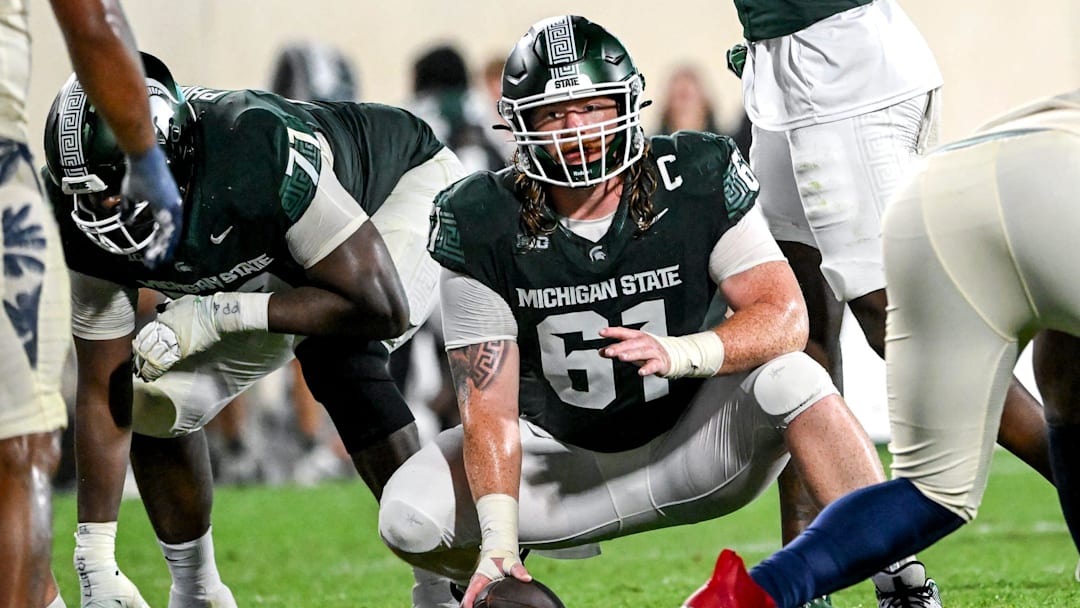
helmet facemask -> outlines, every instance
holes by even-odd
[[[642,156],[644,137],[640,122],[641,88],[640,76],[627,82],[608,83],[570,93],[553,95],[544,94],[520,100],[500,100],[500,111],[511,125],[514,139],[522,153],[518,168],[531,178],[550,184],[569,187],[586,187],[601,183],[621,173]],[[532,111],[557,102],[591,97],[607,97],[615,99],[618,110],[618,117],[606,121],[563,129],[544,131],[532,129],[528,118]],[[563,153],[569,143],[569,150],[576,150],[579,158],[586,159],[589,151],[600,148],[601,156],[597,160],[575,163],[568,162]]]
[[[516,168],[530,178],[553,185],[568,187],[594,186],[622,173],[642,157],[645,139],[639,116],[643,103],[644,80],[620,42],[603,28],[577,16],[562,16],[538,22],[520,41],[508,59],[503,78],[503,95],[498,104],[499,113],[508,123],[518,149]],[[599,97],[614,99],[617,109],[616,119],[564,129],[544,131],[535,129],[530,119],[535,110],[554,103]],[[580,161],[567,162],[563,150],[577,151]],[[599,158],[588,160],[588,152],[599,149]]]
[[[136,253],[148,246],[158,230],[158,225],[154,218],[148,201],[134,202],[124,199],[110,208],[105,204],[108,199],[120,196],[119,187],[110,187],[94,172],[84,176],[61,178],[61,188],[64,193],[72,196],[73,202],[71,217],[76,227],[98,246],[110,253],[121,255]],[[120,184],[119,179],[113,184]]]

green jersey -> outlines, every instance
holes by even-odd
[[[785,36],[801,30],[816,22],[841,12],[870,3],[874,0],[734,0],[746,41],[755,41]]]
[[[60,227],[68,266],[73,270],[130,287],[148,287],[170,294],[207,294],[222,291],[266,290],[272,276],[290,285],[305,284],[304,269],[290,254],[285,234],[307,210],[315,194],[323,161],[321,148],[328,143],[333,153],[335,176],[369,216],[376,212],[404,173],[430,159],[443,147],[426,123],[403,110],[377,104],[295,102],[270,93],[251,90],[227,91],[188,86],[184,91],[196,114],[193,177],[184,198],[184,234],[171,262],[152,270],[142,265],[140,253],[122,256],[104,251],[79,231],[71,219],[72,200],[50,179],[44,180]]]
[[[441,193],[436,200],[429,251],[444,267],[479,280],[506,301],[517,323],[520,366],[519,404],[521,415],[565,442],[598,451],[620,451],[639,446],[672,427],[702,383],[700,379],[669,380],[655,376],[640,378],[634,365],[601,357],[597,349],[609,343],[597,335],[606,326],[627,326],[660,335],[682,335],[701,331],[717,288],[708,271],[709,256],[720,237],[750,209],[756,197],[756,183],[730,137],[682,131],[676,135],[651,138],[651,152],[642,159],[658,176],[652,227],[640,234],[628,213],[626,200],[621,201],[606,235],[594,243],[560,226],[544,237],[523,235],[519,219],[520,203],[513,188],[511,170],[476,173]]]

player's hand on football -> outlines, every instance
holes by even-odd
[[[205,350],[220,340],[221,335],[214,317],[217,305],[215,296],[201,296],[187,295],[167,303],[154,320],[147,324],[137,335],[133,343],[134,355],[134,372],[146,381],[154,381],[181,359]]]
[[[181,237],[183,219],[181,195],[166,162],[166,156],[159,146],[154,146],[142,156],[127,156],[127,170],[123,179],[121,191],[124,207],[131,212],[135,206],[144,201],[148,203],[157,227],[148,246],[143,252],[143,262],[149,269],[170,260]]]
[[[511,576],[524,582],[531,582],[532,578],[516,554],[508,552],[503,553],[495,552],[483,552],[476,571],[472,577],[461,603],[461,608],[473,608],[474,601],[478,593],[491,581]]]
[[[617,343],[599,349],[601,356],[635,364],[639,366],[638,375],[645,376],[654,374],[663,376],[668,373],[671,367],[671,362],[667,352],[663,348],[654,336],[646,332],[623,327],[608,327],[599,331],[600,337],[617,339]]]

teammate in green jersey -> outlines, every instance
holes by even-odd
[[[412,564],[466,585],[462,606],[469,608],[478,591],[492,578],[530,578],[518,556],[519,548],[583,551],[600,540],[666,526],[688,524],[722,516],[746,505],[773,481],[790,456],[804,473],[816,498],[824,505],[844,491],[884,477],[871,444],[821,367],[802,352],[806,338],[806,310],[797,284],[756,205],[758,182],[729,137],[695,132],[645,138],[640,125],[644,81],[624,45],[604,28],[579,16],[559,16],[534,24],[506,60],[500,106],[518,145],[515,167],[474,174],[438,196],[429,247],[441,265],[444,330],[463,422],[415,455],[390,479],[380,508],[380,533],[393,550]],[[414,607],[453,606],[446,584],[415,587]],[[720,296],[731,310],[726,320],[716,301]]]
[[[210,525],[212,486],[203,426],[239,392],[296,356],[315,397],[327,408],[362,478],[377,498],[391,472],[418,447],[412,416],[387,371],[388,355],[429,315],[436,292],[437,266],[426,252],[427,221],[435,194],[463,175],[460,164],[421,120],[399,109],[375,104],[294,102],[266,92],[179,88],[162,62],[144,54],[155,124],[184,197],[185,227],[172,263],[150,270],[141,263],[147,235],[155,230],[154,220],[136,205],[125,223],[115,204],[125,172],[113,139],[73,76],[58,94],[46,124],[47,188],[60,226],[72,279],[72,316],[79,373],[76,409],[79,524],[75,557],[85,605],[143,606],[135,587],[118,571],[113,537],[129,447],[140,492],[172,574],[170,607],[235,605],[214,564]],[[134,307],[138,287],[156,289],[175,299],[136,335]]]

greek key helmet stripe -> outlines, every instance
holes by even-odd
[[[64,106],[60,108],[60,114],[57,140],[61,166],[68,173],[67,177],[82,177],[86,175],[85,158],[80,134],[81,120],[88,102],[86,94],[78,80],[71,78],[66,86],[66,90],[62,96]]]
[[[570,16],[563,16],[553,21],[545,27],[548,57],[551,65],[551,80],[579,75],[580,71],[579,65],[574,61],[578,58],[578,53],[572,27]]]

